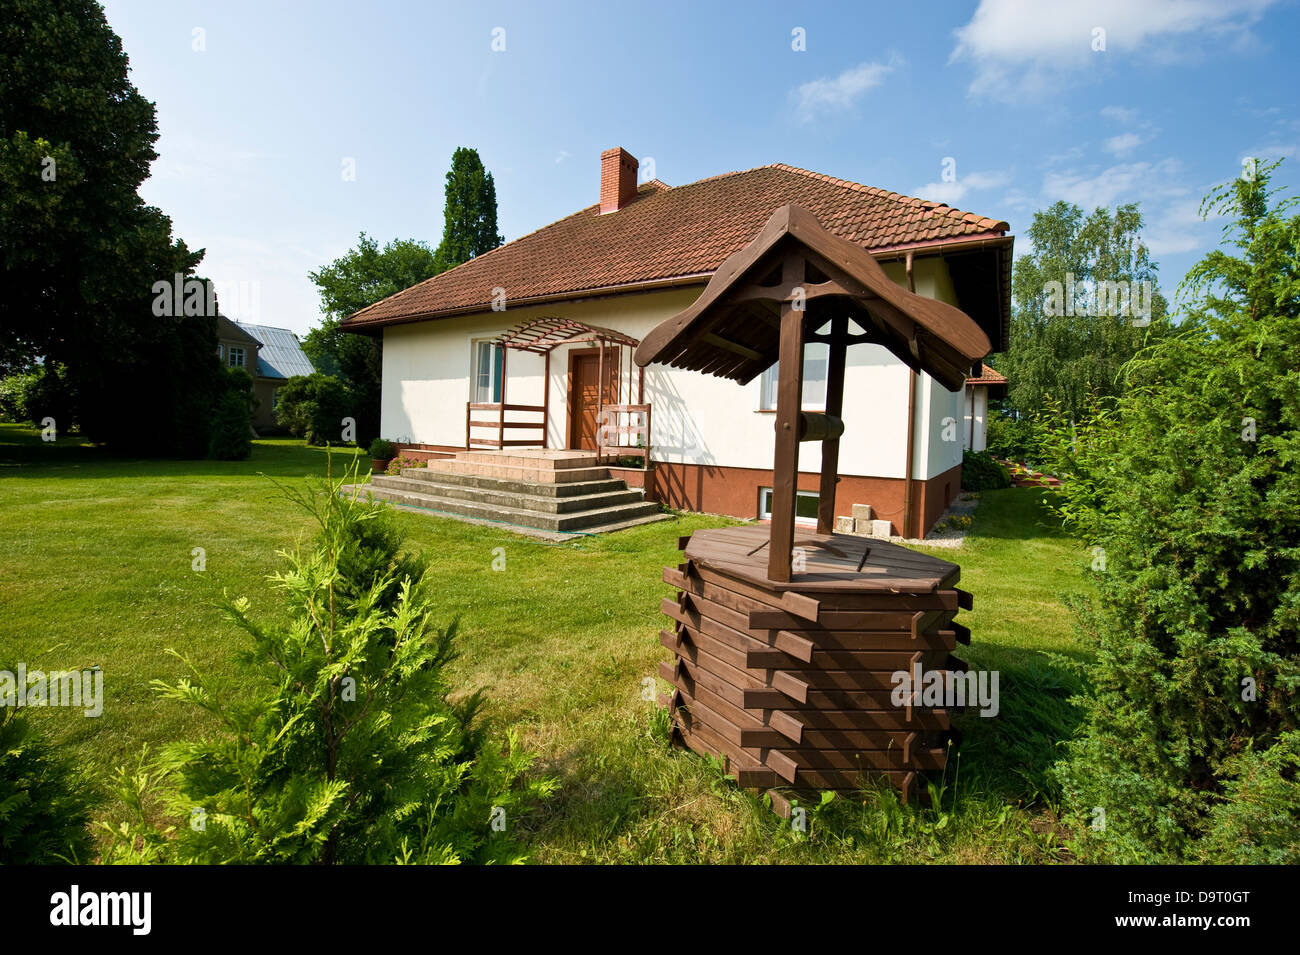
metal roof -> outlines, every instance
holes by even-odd
[[[294,333],[288,329],[240,323],[234,323],[262,343],[257,358],[257,374],[261,377],[288,379],[295,376],[312,374],[315,370]]]

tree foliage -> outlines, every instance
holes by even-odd
[[[1136,204],[1118,206],[1114,213],[1101,206],[1086,216],[1077,205],[1059,201],[1047,209],[1036,212],[1028,234],[1034,250],[1017,258],[1013,274],[1013,308],[1008,352],[995,362],[1009,380],[1009,404],[1022,413],[1042,412],[1051,397],[1067,419],[1079,419],[1085,411],[1091,393],[1111,397],[1119,392],[1118,376],[1121,366],[1135,354],[1149,332],[1157,332],[1164,326],[1167,304],[1156,288],[1157,268],[1141,238],[1142,217]],[[1094,308],[1092,294],[1108,282],[1150,289],[1150,327],[1136,325],[1132,317],[1112,314],[1046,314],[1079,304]],[[1062,293],[1073,287],[1088,295],[1078,303],[1056,298],[1053,283],[1060,283]]]
[[[38,734],[31,722],[31,712],[0,705],[0,864],[21,865],[88,861],[93,845],[89,830],[91,810],[95,802],[94,792],[69,759],[59,756],[51,744]]]
[[[309,276],[319,291],[323,316],[321,324],[308,332],[303,341],[304,350],[318,372],[338,377],[349,391],[352,407],[351,415],[358,421],[358,440],[365,443],[379,434],[382,368],[382,342],[380,338],[344,332],[339,326],[343,319],[373,303],[412,286],[436,274],[435,254],[425,243],[414,240],[393,240],[382,248],[363,231],[355,248]]]
[[[304,437],[311,445],[340,444],[343,432],[343,419],[352,415],[353,403],[345,385],[337,378],[316,372],[308,376],[295,376],[279,389],[275,411],[275,422],[296,437]]]
[[[443,237],[436,254],[438,272],[445,271],[499,246],[504,240],[497,230],[497,202],[493,175],[485,169],[476,149],[460,146],[454,151],[451,167],[446,176]]]
[[[1225,862],[1249,856],[1300,862],[1300,847],[1286,834],[1296,832],[1295,732],[1300,725],[1300,475],[1300,215],[1291,214],[1294,199],[1270,204],[1267,168],[1253,181],[1237,180],[1212,193],[1203,208],[1232,216],[1223,246],[1202,259],[1185,280],[1186,317],[1177,331],[1140,352],[1125,368],[1126,390],[1117,398],[1101,402],[1076,431],[1057,426],[1048,433],[1049,454],[1067,478],[1058,509],[1092,550],[1096,597],[1078,604],[1080,624],[1096,649],[1089,695],[1080,700],[1086,718],[1059,771],[1065,790],[1084,820],[1098,807],[1105,809],[1106,831],[1088,833],[1105,850],[1121,858],[1180,858],[1217,843],[1198,840],[1229,824],[1237,835],[1252,831],[1265,842],[1223,850]],[[1269,798],[1268,805],[1240,802]]]
[[[46,369],[58,366],[76,405],[66,412],[91,439],[135,452],[201,456],[207,451],[209,411],[221,390],[216,352],[215,315],[156,317],[152,312],[154,282],[192,274],[203,256],[172,237],[170,219],[140,199],[137,189],[148,175],[158,134],[154,106],[129,83],[127,58],[98,4],[87,0],[8,0],[0,27],[0,325],[4,330],[0,362],[7,367],[26,367],[40,357]],[[60,430],[68,430],[69,416],[59,420]]]
[[[232,367],[224,370],[224,380],[225,388],[213,412],[209,451],[208,456],[215,460],[244,460],[250,456],[252,448],[252,417],[255,401],[253,394],[253,378],[245,368]]]

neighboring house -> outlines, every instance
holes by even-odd
[[[753,239],[776,208],[791,202],[812,212],[827,230],[866,247],[895,282],[960,307],[983,328],[996,352],[1006,349],[1012,244],[1008,223],[780,164],[731,173],[672,188],[656,179],[637,186],[637,160],[620,148],[601,156],[600,202],[361,310],[342,323],[344,330],[383,337],[382,435],[405,446],[433,452],[479,447],[595,448],[608,406],[650,406],[648,491],[655,499],[676,508],[754,518],[767,517],[770,506],[775,367],[746,384],[665,366],[634,367],[631,351],[652,328],[692,304],[721,262]],[[908,368],[878,344],[849,348],[836,511],[847,515],[854,503],[868,504],[899,533],[921,534],[932,525],[961,486],[963,396]],[[820,448],[807,444],[801,459],[799,515],[815,519]],[[804,402],[809,410],[825,402],[825,346],[811,345],[806,360]]]
[[[275,429],[274,411],[277,391],[290,377],[313,374],[314,369],[304,353],[296,336],[288,329],[234,322],[224,316],[218,316],[219,356],[224,366],[245,368],[254,377],[253,392],[256,403],[252,424],[259,433]]]
[[[984,451],[987,447],[987,426],[989,403],[991,399],[998,399],[1006,397],[1008,381],[1005,376],[986,364],[982,364],[979,374],[966,380],[963,440],[963,448],[974,451]]]

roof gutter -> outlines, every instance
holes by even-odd
[[[957,239],[937,242],[927,241],[912,243],[906,243],[877,250],[869,250],[878,260],[905,259],[919,252],[940,254],[963,251],[975,251],[980,249],[1009,247],[1014,244],[1014,235],[1000,235],[969,239]]]

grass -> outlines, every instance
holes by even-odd
[[[493,720],[516,728],[538,758],[537,769],[560,780],[558,794],[520,823],[533,859],[542,862],[1004,862],[1064,859],[1048,770],[1073,723],[1064,659],[1082,656],[1060,595],[1080,586],[1085,554],[1046,519],[1037,489],[985,492],[963,550],[935,552],[963,564],[963,586],[975,594],[975,611],[964,616],[975,642],[961,653],[973,666],[1001,671],[999,718],[961,717],[965,738],[930,806],[903,807],[885,790],[810,807],[810,831],[794,832],[753,795],[737,790],[709,760],[667,746],[662,714],[642,699],[643,683],[669,655],[658,643],[662,566],[677,563],[676,537],[726,520],[698,514],[560,546],[429,515],[398,512],[412,547],[426,552],[447,619],[460,618],[462,657],[453,665],[458,686],[488,688]],[[158,700],[148,684],[184,674],[169,648],[189,657],[201,672],[238,685],[242,639],[213,606],[221,591],[249,597],[257,614],[283,613],[266,576],[282,566],[277,554],[307,533],[307,519],[284,500],[272,481],[294,482],[325,473],[326,453],[289,440],[258,441],[245,463],[118,460],[68,438],[48,445],[32,430],[0,424],[0,659],[50,670],[100,665],[105,673],[106,710],[98,720],[54,708],[39,715],[42,727],[98,773],[135,761],[141,748],[214,730],[190,710]],[[206,571],[193,570],[195,547],[205,549]],[[337,451],[335,473],[352,453]]]

